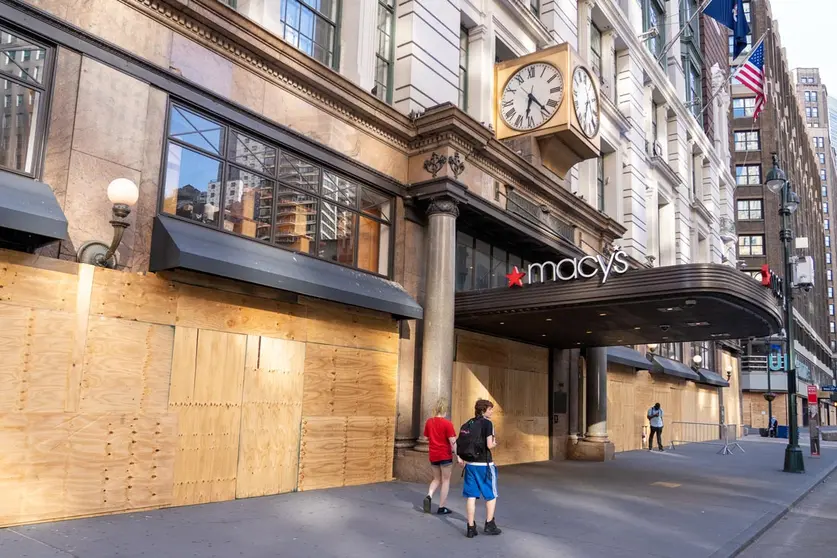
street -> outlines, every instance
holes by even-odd
[[[807,496],[772,527],[739,555],[746,558],[780,558],[794,556],[833,556],[837,551],[837,493],[837,473],[833,473],[821,483]]]

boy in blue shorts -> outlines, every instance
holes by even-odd
[[[494,518],[497,494],[497,471],[492,459],[491,450],[497,446],[493,424],[489,419],[493,413],[493,403],[487,400],[481,399],[475,403],[475,417],[462,426],[457,443],[458,462],[464,465],[464,474],[463,495],[466,499],[467,530],[466,536],[473,539],[478,533],[475,522],[476,499],[483,498],[486,502],[486,520],[483,533],[490,535],[499,535],[502,531],[496,526]]]

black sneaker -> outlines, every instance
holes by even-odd
[[[466,536],[468,538],[473,538],[479,535],[475,524],[473,525],[467,525],[467,529]]]
[[[501,529],[497,527],[494,520],[485,523],[484,529],[484,533],[488,535],[498,535],[502,533]]]
[[[429,495],[424,498],[423,503],[423,509],[424,513],[430,513],[431,511],[431,504],[432,500],[430,495],[429,497]]]
[[[447,515],[453,513],[448,508],[444,507],[439,507],[436,513],[439,515]]]

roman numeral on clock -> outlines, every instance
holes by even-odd
[[[535,122],[533,117],[529,116],[527,118],[527,125],[530,129],[531,128],[535,126]]]
[[[535,71],[536,71],[535,67],[529,67],[527,70],[528,77],[530,78],[534,78],[535,76]]]
[[[557,87],[553,87],[550,89],[550,93],[558,93],[561,91],[561,87],[559,86],[555,86]]]
[[[511,107],[513,104],[513,100],[507,100],[502,103],[502,106],[505,108]]]
[[[512,119],[515,116],[516,112],[515,108],[511,108],[508,112],[505,113],[505,117],[507,121]]]
[[[547,83],[551,83],[558,75],[559,74],[553,74],[547,81]]]
[[[515,77],[515,82],[516,80],[518,84],[523,84],[524,80],[524,78],[519,74],[518,73]]]
[[[554,99],[549,99],[546,104],[547,106],[552,107],[557,107],[558,105],[558,101]]]

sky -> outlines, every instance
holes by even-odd
[[[786,50],[787,58],[791,69],[802,67],[819,67],[822,81],[826,85],[830,96],[837,97],[837,26],[837,0],[770,0],[773,16],[777,22],[782,45]]]

